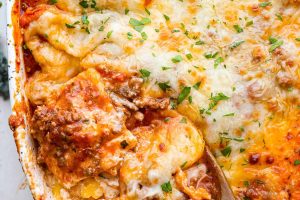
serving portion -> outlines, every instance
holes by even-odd
[[[26,72],[25,92],[29,107],[27,111],[30,134],[36,142],[37,150],[36,160],[44,173],[44,179],[56,199],[218,199],[220,194],[218,182],[204,154],[205,143],[211,148],[226,176],[237,199],[300,199],[300,119],[300,2],[296,0],[287,1],[225,0],[203,1],[191,0],[133,0],[106,1],[98,0],[59,0],[41,1],[23,0],[20,4],[20,24],[23,42],[22,55]],[[12,116],[10,122],[12,129],[17,129],[16,117]]]

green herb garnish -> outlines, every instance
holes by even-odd
[[[225,147],[225,148],[221,150],[221,152],[223,156],[228,157],[230,156],[231,152],[232,151],[230,146],[229,146]]]
[[[169,181],[165,183],[164,182],[161,186],[161,189],[165,192],[172,192],[172,187],[170,181]]]
[[[184,100],[185,99],[189,96],[191,89],[191,87],[184,87],[181,91],[179,95],[177,100],[178,104],[182,103]]]
[[[139,71],[141,74],[143,78],[148,78],[150,76],[151,72],[145,69],[140,69]]]

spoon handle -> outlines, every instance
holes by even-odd
[[[215,172],[219,182],[221,191],[221,200],[235,200],[235,198],[231,189],[224,174],[222,170],[218,164],[215,158],[209,149],[206,145],[205,150],[207,156],[207,160],[213,168],[213,169]]]

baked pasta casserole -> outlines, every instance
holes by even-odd
[[[24,62],[26,77],[24,88],[28,105],[28,129],[35,142],[37,163],[44,173],[44,179],[56,200],[68,199],[77,200],[90,199],[144,199],[195,200],[218,199],[219,187],[215,175],[206,161],[204,151],[205,145],[209,146],[226,176],[236,198],[242,200],[300,200],[300,0],[20,0],[15,3],[16,22],[20,28],[20,34],[15,36],[23,44],[19,58]],[[19,119],[13,115],[10,119],[11,128],[15,131]]]

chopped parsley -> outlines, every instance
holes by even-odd
[[[144,32],[143,33],[142,31],[141,36],[143,40],[147,40],[148,38],[147,34]]]
[[[163,15],[166,21],[169,21],[170,19],[170,17],[164,14]]]
[[[113,32],[114,31],[109,31],[107,34],[107,38],[110,38]]]
[[[177,55],[171,59],[173,63],[178,63],[182,61],[183,60],[182,56],[178,55]]]
[[[139,71],[141,74],[143,78],[148,78],[150,76],[151,72],[145,69],[140,69]]]
[[[49,4],[53,5],[57,3],[57,0],[50,0],[49,3]]]
[[[295,160],[294,162],[294,166],[296,166],[300,165],[300,160]]]
[[[253,25],[253,20],[250,21],[249,20],[246,24],[246,27],[248,27],[252,25]]]
[[[145,7],[145,12],[150,16],[151,15],[150,11],[146,8]]]
[[[201,45],[205,44],[205,42],[201,40],[198,41],[194,44],[197,45]]]
[[[230,146],[229,146],[225,147],[225,148],[221,150],[222,155],[226,157],[229,157],[231,153],[232,150]]]
[[[133,34],[130,32],[127,33],[127,37],[130,41],[133,37]]]
[[[99,31],[104,31],[104,27],[105,29],[104,25],[107,23],[110,18],[109,16],[106,20],[102,21],[101,20],[101,24],[102,24],[98,30]]]
[[[192,103],[193,100],[192,96],[189,96],[188,99],[189,103]]]
[[[233,116],[236,114],[234,113],[229,113],[222,116],[226,117]]]
[[[162,70],[164,71],[169,69],[173,69],[170,67],[166,66],[162,66]]]
[[[169,181],[165,183],[164,182],[161,186],[161,189],[165,192],[172,192],[172,187],[170,181]]]
[[[104,26],[103,25],[99,27],[101,28],[98,29],[98,31],[103,31],[104,30]]]
[[[251,185],[250,184],[249,181],[245,181],[244,180],[243,185],[247,187]]]
[[[191,90],[191,87],[184,87],[181,91],[179,95],[177,100],[178,104],[182,103],[189,95]]]
[[[126,16],[129,12],[129,9],[127,8],[125,8],[124,12]]]
[[[130,18],[129,23],[136,31],[141,32],[143,30],[144,26],[151,23],[151,20],[148,18],[142,18],[141,20],[133,19],[135,18]]]
[[[96,8],[96,1],[95,0],[91,0],[91,2],[89,6],[89,4],[87,0],[81,0],[79,3],[79,4],[81,7],[86,9],[90,6],[90,7],[96,9],[94,10],[98,10],[100,9]]]
[[[226,135],[223,134],[223,132],[220,136],[220,138],[229,140],[233,140],[239,142],[241,142],[245,140],[242,138],[235,138],[229,137]]]
[[[283,18],[281,14],[278,13],[274,15],[276,16],[278,20],[283,21]]]
[[[279,40],[273,43],[272,44],[270,48],[269,47],[269,52],[272,52],[279,47],[283,45],[284,42],[281,40]]]
[[[218,93],[217,95],[213,96],[211,94],[211,98],[209,100],[211,101],[209,105],[209,110],[210,110],[215,107],[218,103],[218,102],[223,100],[227,100],[230,98],[222,93]]]
[[[236,24],[236,25],[233,26],[234,30],[235,29],[237,33],[239,33],[243,32],[243,30],[240,26]]]
[[[182,163],[180,167],[183,168],[186,166],[187,162],[186,160],[183,164]]]
[[[87,27],[83,29],[88,33],[89,35],[90,33],[89,28]]]
[[[270,2],[263,2],[259,4],[259,7],[264,7],[271,6],[273,4]]]
[[[79,5],[84,8],[88,8],[89,6],[87,1],[85,0],[83,0],[79,2]]]
[[[169,81],[167,82],[162,82],[158,83],[158,85],[160,88],[161,89],[165,92],[172,87],[169,85]]]
[[[187,53],[189,54],[186,54],[187,59],[191,60],[193,57],[191,53]]]
[[[214,62],[214,68],[218,68],[217,67],[220,63],[224,62],[224,59],[222,57],[218,57]]]
[[[82,23],[86,25],[90,24],[89,23],[88,16],[87,15],[83,15],[81,19]]]
[[[205,52],[204,57],[208,59],[215,58],[218,54],[218,52],[214,52],[216,53],[206,53]]]
[[[273,37],[269,37],[269,39],[268,39],[271,45],[272,44],[273,44],[279,40]]]
[[[239,46],[245,42],[244,40],[240,40],[242,41],[237,41],[233,43],[228,47],[232,50]]]
[[[74,28],[76,27],[72,24],[65,23],[65,26],[70,29]]]
[[[187,119],[185,117],[182,117],[181,121],[180,119],[180,123],[185,123],[186,124],[187,123]]]
[[[201,82],[197,82],[197,83],[193,85],[193,88],[197,90],[199,89]]]

